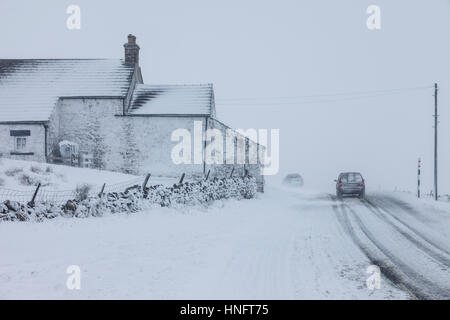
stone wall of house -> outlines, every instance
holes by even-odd
[[[142,173],[152,173],[153,175],[172,176],[180,177],[183,172],[189,177],[194,177],[203,176],[203,162],[195,165],[193,156],[190,164],[175,164],[172,158],[172,150],[180,142],[171,140],[173,132],[178,129],[185,129],[190,133],[191,147],[191,155],[193,154],[194,142],[194,121],[202,121],[202,117],[159,117],[137,116],[122,116],[117,118],[120,123],[121,129],[123,150],[120,156],[124,161],[123,169],[120,171],[126,171]],[[203,132],[205,121],[203,121],[202,127]],[[200,135],[199,139],[203,139]]]
[[[0,155],[3,157],[19,160],[25,160],[42,162],[46,162],[45,153],[45,129],[43,124],[0,124]],[[15,137],[10,135],[12,130],[25,130],[30,132],[29,136],[25,136],[26,140],[26,145],[24,150],[17,152],[15,144]]]
[[[49,150],[58,151],[58,142],[65,140],[78,143],[80,152],[92,155],[95,168],[135,174],[143,174],[150,173],[155,176],[168,176],[179,177],[182,173],[186,173],[187,177],[200,177],[211,169],[210,177],[229,177],[232,171],[234,176],[243,176],[246,171],[257,179],[259,191],[263,191],[264,180],[260,173],[260,164],[249,164],[249,150],[256,152],[260,146],[255,142],[240,134],[236,134],[234,161],[230,164],[225,164],[227,136],[230,132],[228,127],[216,120],[204,117],[176,116],[122,116],[123,99],[71,99],[60,99],[49,125]],[[206,128],[211,129],[216,129],[222,134],[223,144],[223,151],[218,153],[223,160],[223,164],[217,163],[210,163],[204,164],[204,157],[208,149],[203,149],[212,142],[204,143],[203,136]],[[178,129],[186,129],[190,136],[191,150],[191,163],[175,164],[172,158],[173,148],[181,142],[172,140],[172,133]],[[194,163],[194,148],[195,140],[199,141],[202,148],[201,163]],[[237,160],[237,148],[245,148],[245,163],[240,164]],[[197,138],[194,132],[195,122],[200,129]]]
[[[122,99],[112,99],[92,98],[78,99],[69,98],[65,99],[60,99],[51,117],[49,128],[48,147],[52,155],[57,157],[59,152],[58,143],[64,140],[74,142],[78,144],[81,152],[85,152],[93,156],[93,163],[96,168],[107,169],[121,167],[120,159],[112,159],[106,155],[117,153],[121,148],[118,141],[118,122],[115,115],[122,112]]]
[[[243,176],[246,172],[257,179],[258,191],[264,192],[264,177],[261,173],[262,161],[261,157],[264,153],[262,152],[264,147],[260,145],[255,141],[239,133],[235,130],[230,128],[216,119],[209,118],[207,128],[219,130],[222,134],[223,153],[218,156],[222,159],[223,164],[215,164],[207,165],[207,170],[211,169],[213,176],[221,177],[230,175],[231,171],[235,175]],[[240,149],[243,155],[239,161],[238,157]],[[227,154],[227,150],[233,150],[233,155]],[[232,141],[233,145],[227,149],[227,145]]]
[[[172,148],[178,143],[171,141],[172,132],[179,128],[187,129],[193,136],[194,121],[202,121],[203,117],[169,117],[121,116],[123,105],[122,99],[69,99],[61,99],[53,115],[49,131],[49,149],[58,150],[58,142],[65,140],[77,143],[81,151],[93,155],[93,160],[95,168],[137,174],[153,173],[153,175],[178,176],[184,173],[188,175],[203,175],[203,164],[182,164],[178,165],[174,164],[171,158]]]

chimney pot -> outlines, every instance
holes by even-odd
[[[125,52],[125,63],[128,64],[138,65],[139,63],[139,53],[140,47],[137,45],[135,36],[129,33],[128,38],[128,42],[124,44]]]
[[[128,36],[128,43],[131,44],[136,44],[136,37],[134,35],[130,34]]]

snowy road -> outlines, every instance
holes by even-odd
[[[307,193],[272,187],[257,200],[217,202],[209,209],[190,209],[182,212],[171,209],[155,209],[131,215],[119,215],[79,220],[62,218],[42,223],[0,223],[0,298],[54,298],[59,299],[102,298],[173,299],[221,298],[238,299],[378,299],[449,298],[450,286],[450,206],[434,207],[401,195],[369,194],[367,201],[347,198],[341,201],[329,194]],[[81,290],[67,290],[66,285],[68,265],[78,265],[81,269]],[[367,269],[371,265],[378,265],[382,271],[380,289],[370,290],[366,287]]]
[[[392,196],[382,195],[370,196],[366,201],[345,199],[332,205],[342,226],[353,240],[373,263],[381,268],[383,274],[399,287],[410,293],[413,297],[421,299],[450,299],[450,240],[448,216],[438,216],[432,211],[425,212],[414,209],[411,205]],[[331,198],[336,201],[335,197]]]

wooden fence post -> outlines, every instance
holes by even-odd
[[[101,197],[103,195],[106,183],[104,183],[100,192],[98,196]]]
[[[183,173],[180,179],[179,184],[182,184],[185,177],[185,173]]]
[[[207,181],[209,177],[210,173],[210,169],[209,169],[205,179],[205,181]]]
[[[31,200],[28,204],[29,205],[27,206],[34,207],[35,204],[35,200],[39,190],[41,186],[41,184],[39,183],[35,191]]]
[[[145,190],[149,179],[151,175],[150,173],[146,175],[144,182],[142,186],[142,190],[144,191]]]

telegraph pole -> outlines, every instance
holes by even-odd
[[[421,165],[421,160],[419,157],[418,162],[418,169],[417,176],[418,174],[417,179],[418,177],[417,184],[417,195],[419,199],[420,197],[420,177],[421,171],[420,173]]]
[[[434,125],[434,194],[435,200],[438,200],[438,177],[437,170],[438,163],[437,159],[438,151],[437,153],[438,141],[437,143],[438,137],[438,114],[437,110],[438,106],[438,99],[437,101],[438,93],[438,85],[436,82],[434,86],[435,91],[434,95],[435,101]]]

